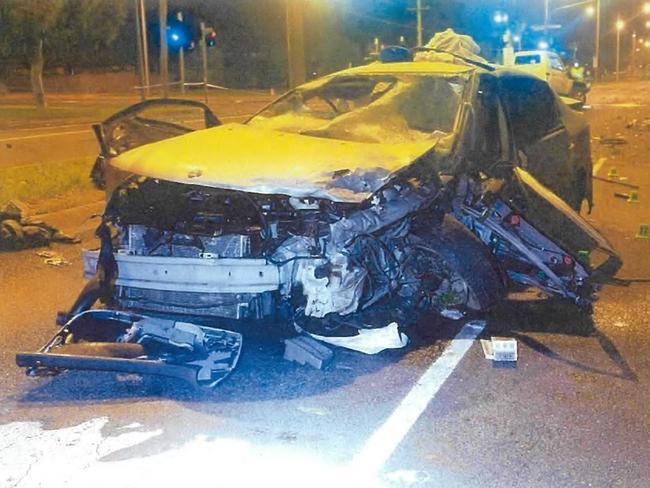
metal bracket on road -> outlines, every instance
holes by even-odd
[[[72,317],[42,349],[35,353],[20,353],[16,355],[16,362],[18,366],[27,368],[27,374],[31,376],[54,375],[66,370],[97,370],[141,374],[150,374],[178,378],[204,388],[212,388],[228,376],[237,364],[242,349],[242,337],[239,333],[195,324],[109,310],[90,310]]]

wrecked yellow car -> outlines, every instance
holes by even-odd
[[[599,283],[611,277],[622,263],[607,241],[575,212],[584,200],[591,204],[589,131],[581,116],[567,108],[540,79],[459,58],[453,62],[413,62],[377,63],[332,74],[290,91],[242,124],[222,124],[206,109],[193,102],[207,128],[196,130],[142,116],[142,109],[171,101],[146,102],[115,116],[96,128],[102,151],[92,176],[107,189],[108,201],[100,228],[101,249],[84,253],[88,283],[73,306],[61,316],[62,330],[40,353],[21,356],[19,363],[34,373],[69,368],[114,369],[135,362],[134,371],[167,374],[161,364],[191,369],[200,384],[212,386],[237,362],[242,337],[235,334],[242,322],[260,328],[283,327],[287,334],[308,333],[321,337],[353,336],[368,330],[392,326],[405,334],[419,316],[467,310],[484,311],[495,305],[512,285],[533,286],[589,309]],[[112,344],[110,350],[89,358],[60,351],[79,339]],[[116,351],[115,344],[127,345],[125,351]],[[99,300],[104,310],[92,309]]]

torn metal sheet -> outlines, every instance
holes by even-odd
[[[176,377],[201,387],[211,388],[223,380],[236,367],[242,347],[242,338],[239,333],[178,321],[168,320],[109,310],[89,310],[71,318],[38,353],[20,353],[16,355],[17,366],[26,368],[27,374],[33,376],[50,375],[71,369],[97,370]]]

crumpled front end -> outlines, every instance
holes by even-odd
[[[144,178],[124,186],[115,192],[107,208],[103,226],[110,237],[103,239],[102,250],[85,252],[85,274],[91,281],[101,275],[101,296],[113,307],[147,313],[176,314],[232,320],[295,320],[296,316],[322,319],[333,314],[344,316],[354,313],[386,296],[396,284],[380,275],[396,265],[390,261],[409,233],[408,216],[430,204],[437,194],[435,185],[411,181],[387,186],[370,201],[361,205],[279,195],[265,195],[195,186]]]

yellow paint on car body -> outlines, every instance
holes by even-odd
[[[135,148],[114,158],[110,163],[114,168],[129,173],[183,183],[268,194],[276,193],[302,197],[323,197],[337,201],[360,202],[382,186],[389,179],[391,174],[407,166],[432,148],[440,137],[418,142],[387,144],[355,142],[307,136],[233,123],[198,131]],[[355,174],[366,187],[354,190],[336,182],[340,175]],[[373,175],[365,180],[363,175]]]

